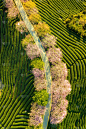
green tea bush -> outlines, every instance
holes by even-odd
[[[47,91],[43,89],[43,90],[37,92],[36,90],[35,92],[35,96],[34,94],[33,99],[36,103],[37,102],[38,105],[45,106],[47,105],[49,96],[47,92],[45,92]]]

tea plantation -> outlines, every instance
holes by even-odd
[[[59,124],[55,125],[57,126],[52,126],[49,120],[47,129],[86,129],[86,35],[82,34],[82,36],[74,30],[77,27],[73,28],[73,24],[69,27],[65,25],[65,22],[67,18],[73,18],[73,17],[86,9],[86,1],[84,0],[32,0],[36,5],[39,11],[41,17],[43,21],[45,21],[49,26],[52,32],[52,33],[57,39],[56,44],[57,42],[57,48],[61,48],[62,54],[63,52],[63,57],[62,61],[67,64],[68,74],[67,80],[68,79],[72,87],[71,95],[70,93],[66,98],[69,102],[67,110],[67,115],[65,119]],[[6,8],[4,7],[3,2],[4,1],[0,0],[0,44],[1,48],[0,59],[0,93],[0,129],[26,129],[28,125],[28,121],[30,109],[31,107],[32,99],[35,89],[33,84],[34,82],[34,76],[31,72],[32,68],[31,64],[31,60],[27,57],[26,53],[22,46],[21,41],[21,40],[25,38],[25,34],[29,34],[28,33],[22,33],[18,32],[15,28],[15,23],[19,20],[18,16],[15,20],[13,18],[10,22],[7,17],[7,13],[5,12]],[[81,19],[81,23],[83,24],[85,32],[86,30],[86,22],[85,17],[84,15],[84,20]]]

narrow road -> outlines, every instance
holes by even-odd
[[[44,116],[43,125],[43,129],[47,129],[47,127],[49,119],[51,107],[52,99],[52,93],[51,95],[52,91],[51,79],[50,68],[50,67],[47,56],[46,57],[46,53],[40,41],[39,36],[38,38],[36,31],[35,33],[34,28],[28,19],[26,12],[25,12],[22,4],[20,0],[14,0],[17,7],[20,13],[22,18],[26,25],[28,29],[28,30],[33,37],[36,44],[40,52],[41,57],[44,63],[45,72],[47,84],[47,93],[49,93],[48,105],[47,103],[46,108],[47,109]]]

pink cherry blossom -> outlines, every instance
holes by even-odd
[[[62,58],[61,60],[62,56],[62,54],[60,50],[58,48],[52,47],[54,48],[49,48],[49,49],[46,53],[47,56],[49,61],[54,65],[57,63],[61,62]]]
[[[35,78],[40,77],[42,80],[44,78],[45,74],[45,70],[40,70],[37,68],[33,68],[31,72],[34,74]]]
[[[36,44],[30,44],[30,43],[26,46],[25,51],[26,49],[26,53],[29,59],[30,58],[32,60],[37,57],[40,57],[40,52]]]
[[[34,84],[34,88],[35,87],[37,91],[41,91],[42,89],[46,89],[46,84],[47,86],[46,81],[47,80],[39,78],[35,78]]]

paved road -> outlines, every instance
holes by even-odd
[[[44,116],[43,125],[43,129],[47,129],[47,127],[49,119],[51,107],[52,98],[51,93],[52,89],[51,85],[52,87],[51,82],[51,80],[50,67],[47,56],[46,57],[46,53],[40,41],[39,36],[38,38],[36,31],[35,33],[34,28],[28,19],[26,12],[25,12],[21,2],[20,0],[14,0],[19,11],[23,20],[25,23],[28,29],[28,30],[33,37],[35,42],[37,46],[40,51],[40,54],[42,59],[44,63],[45,73],[47,84],[47,91],[49,94],[48,104],[46,106],[47,109]]]

